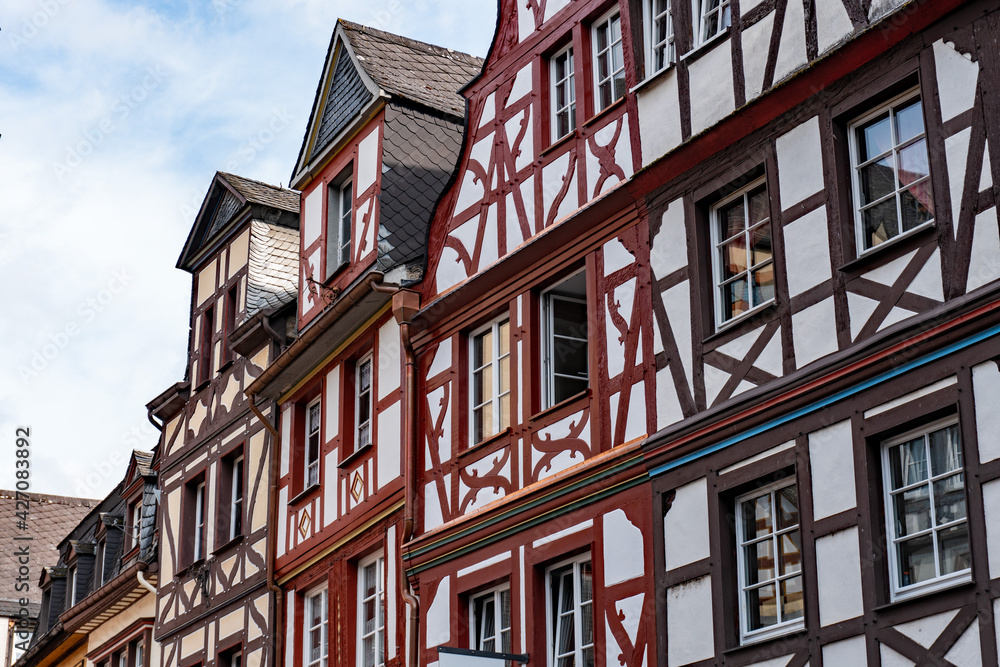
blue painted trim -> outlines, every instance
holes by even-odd
[[[830,396],[779,417],[739,434],[651,469],[649,473],[650,477],[655,477],[677,468],[799,418],[817,411],[858,393],[961,350],[1000,334],[1000,324],[924,356],[906,363],[895,369],[885,372],[856,385],[842,390]]]

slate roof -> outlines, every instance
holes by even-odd
[[[288,303],[297,298],[298,289],[299,239],[298,231],[276,225],[272,225],[255,219],[251,221],[251,235],[246,306],[248,319],[263,309],[275,308]]]
[[[480,58],[464,53],[433,45],[340,19],[339,23],[344,30],[361,65],[376,84],[386,92],[427,106],[460,118],[465,116],[464,98],[457,93],[466,84],[481,72],[484,61]]]
[[[300,193],[294,190],[278,187],[251,179],[224,172],[218,173],[249,202],[268,206],[295,213],[299,213],[300,205]]]
[[[152,464],[154,457],[154,453],[138,450],[133,450],[133,456],[136,460],[136,464],[139,474],[143,476],[149,476],[153,474],[152,468]]]
[[[30,493],[30,506],[27,531],[17,530],[15,514],[17,504],[14,490],[0,490],[0,542],[0,600],[16,600],[24,594],[15,590],[18,563],[15,552],[20,543],[13,539],[18,535],[27,535],[32,537],[30,544],[31,564],[29,598],[34,602],[41,602],[41,594],[36,584],[43,567],[57,565],[60,555],[57,547],[76,526],[99,504],[99,500]]]

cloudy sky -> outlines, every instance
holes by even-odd
[[[299,147],[335,20],[339,17],[483,56],[493,35],[496,3],[490,0],[170,0],[4,0],[0,6],[0,275],[5,285],[0,328],[0,488],[14,489],[15,430],[30,427],[31,487],[34,492],[101,498],[120,481],[132,448],[152,449],[158,435],[146,418],[145,404],[184,375],[191,276],[173,267],[215,170],[225,170],[272,183],[287,183]]]

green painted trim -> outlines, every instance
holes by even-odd
[[[407,576],[414,576],[429,569],[499,541],[524,530],[531,528],[547,521],[554,515],[566,513],[594,503],[643,483],[649,480],[649,475],[645,472],[631,479],[619,483],[573,502],[536,516],[524,522],[488,536],[474,543],[440,556],[425,563],[407,570]],[[469,534],[472,530],[466,530],[443,543],[454,541],[460,537]],[[411,560],[413,556],[428,551],[430,546],[414,554],[404,555],[405,560]],[[500,521],[499,517],[490,523]],[[573,486],[578,488],[581,483]],[[534,505],[543,501],[539,500]]]

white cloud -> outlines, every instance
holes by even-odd
[[[328,44],[337,16],[484,56],[494,28],[494,2],[378,0],[365,4],[319,0],[217,0],[137,3],[108,0],[6,0],[0,8],[0,275],[6,285],[0,335],[4,350],[0,370],[0,488],[13,488],[13,431],[22,424],[32,427],[32,489],[37,492],[100,497],[109,492],[125,472],[120,463],[133,447],[150,449],[157,440],[146,419],[145,403],[184,376],[191,277],[173,267],[215,170],[229,170],[271,183],[287,183],[302,137]]]

